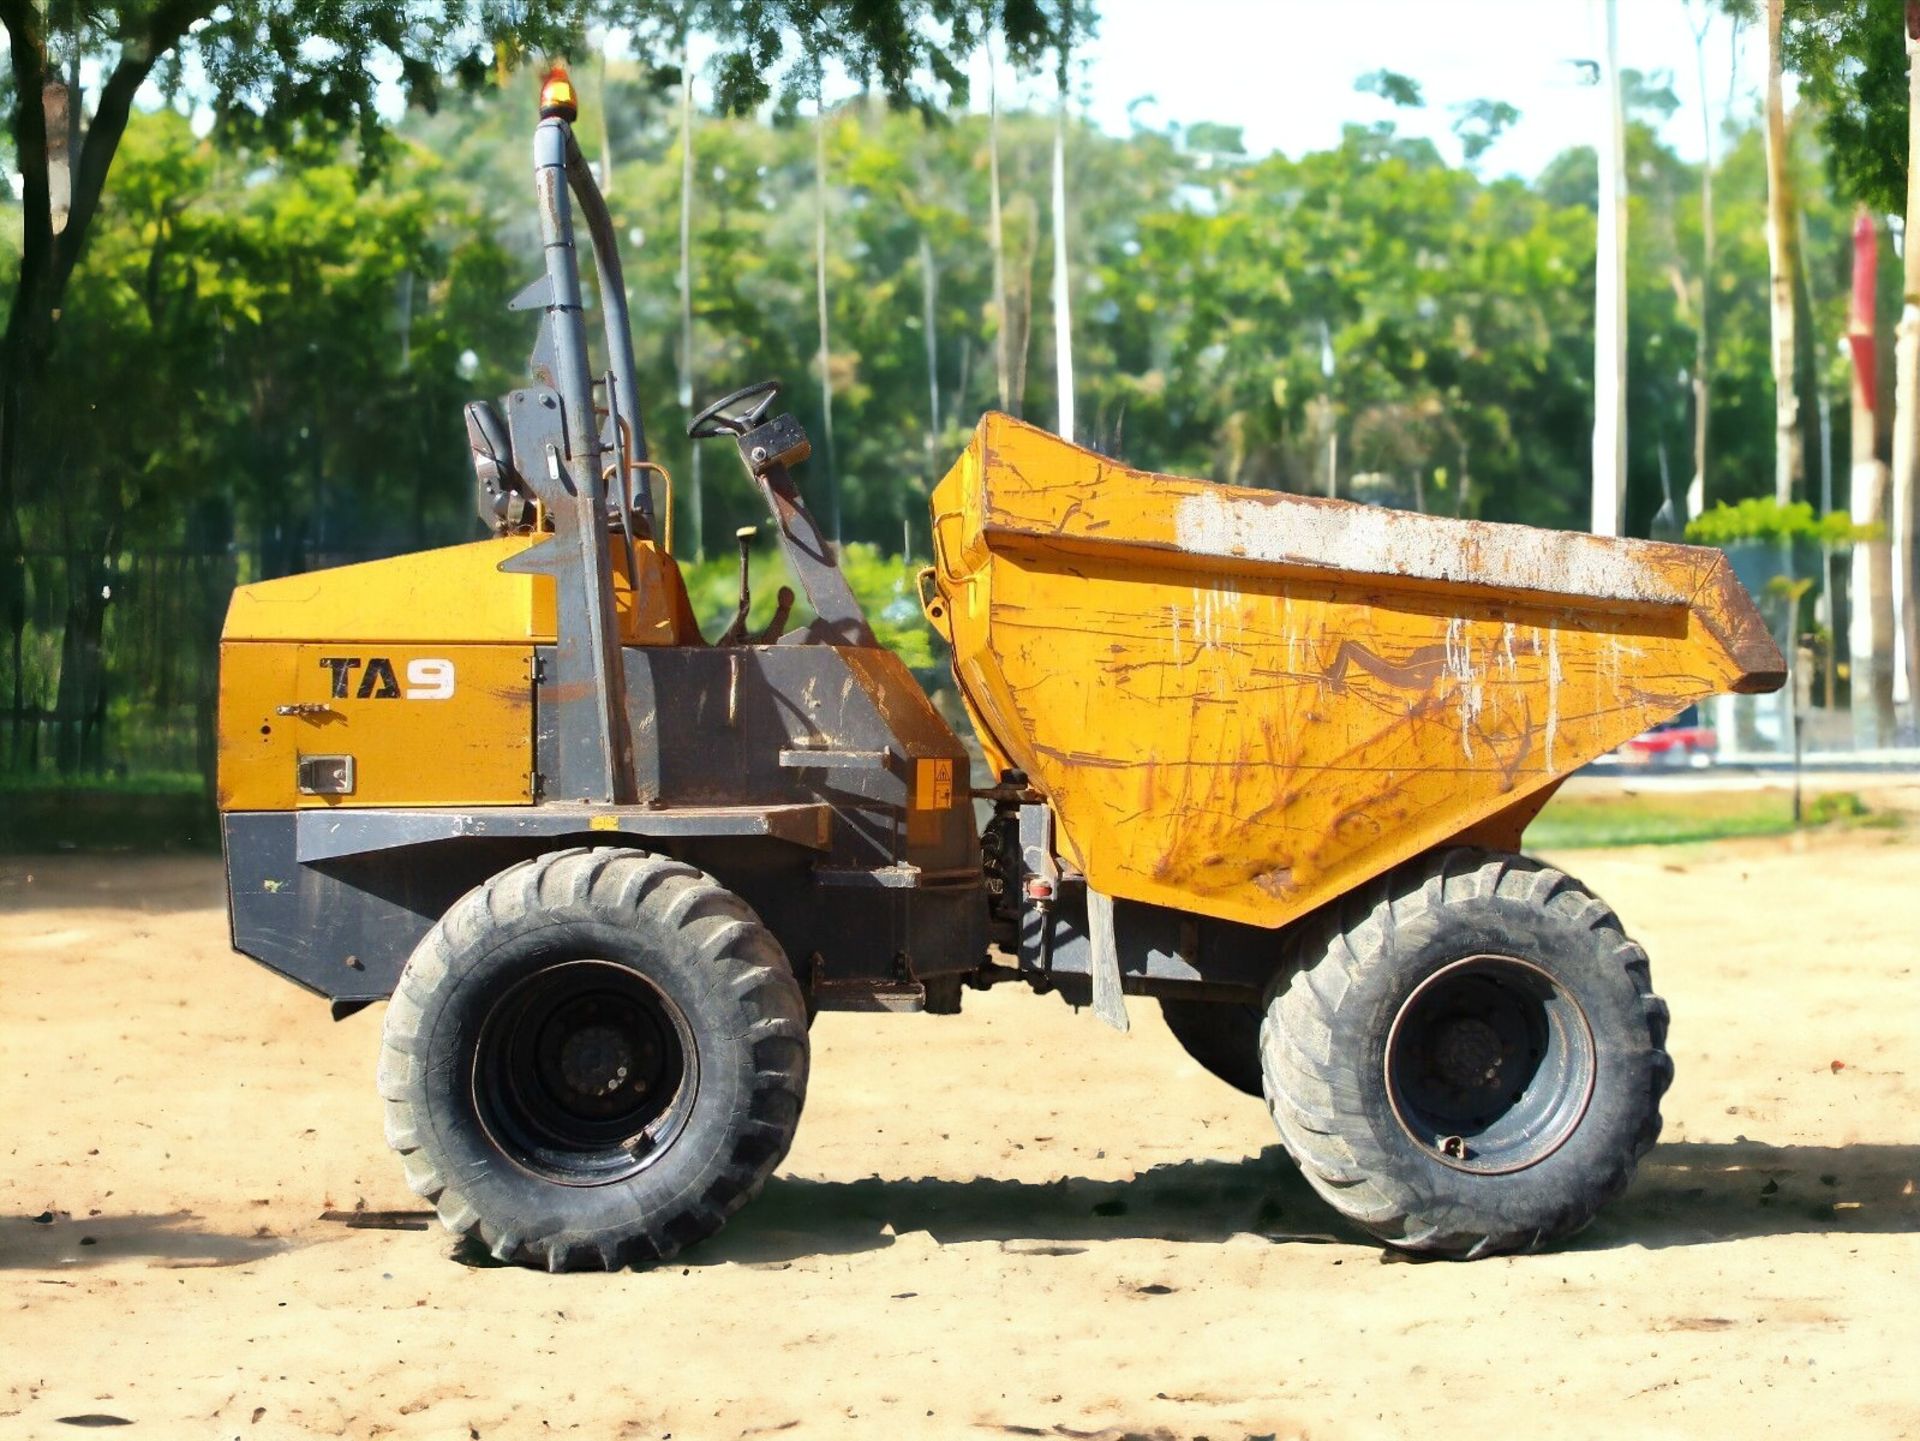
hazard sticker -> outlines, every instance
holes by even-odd
[[[937,810],[949,808],[953,803],[953,783],[954,761],[950,759],[918,759],[916,763],[913,808],[920,810]]]

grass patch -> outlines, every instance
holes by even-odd
[[[1785,835],[1793,830],[1791,794],[1781,791],[1703,791],[1692,793],[1557,795],[1526,831],[1529,849],[1581,849],[1653,844],[1682,844],[1741,837]],[[1854,792],[1829,792],[1805,798],[1805,825],[1881,826],[1898,823],[1898,816],[1874,811]]]
[[[1691,795],[1556,796],[1527,830],[1527,846],[1538,849],[1580,849],[1649,844],[1677,844],[1749,836],[1784,835],[1792,830],[1791,797],[1772,793],[1709,792]]]
[[[0,786],[0,853],[44,853],[68,850],[99,851],[217,851],[220,834],[212,805],[198,776],[190,776],[191,785],[142,784],[147,778],[106,778],[95,784],[55,782],[48,778],[33,778],[36,783],[24,785],[17,776]]]
[[[205,780],[198,771],[143,771],[124,773],[62,775],[46,770],[0,771],[0,794],[39,794],[72,793],[127,795],[200,795],[205,787]]]

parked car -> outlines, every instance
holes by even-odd
[[[1615,753],[1620,761],[1629,764],[1652,765],[1672,764],[1705,765],[1710,763],[1717,749],[1717,738],[1713,728],[1702,723],[1698,707],[1691,704],[1673,718],[1662,722],[1621,745]]]

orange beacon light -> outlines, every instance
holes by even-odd
[[[563,63],[554,62],[540,88],[539,111],[541,118],[560,118],[571,123],[577,119],[578,111],[577,94]]]

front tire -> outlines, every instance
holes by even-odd
[[[1266,1093],[1282,1140],[1318,1193],[1339,1211],[1396,1247],[1455,1259],[1536,1249],[1575,1233],[1624,1188],[1660,1130],[1659,1102],[1672,1077],[1665,1004],[1651,991],[1647,957],[1604,904],[1569,876],[1526,857],[1458,848],[1433,853],[1335,904],[1296,941],[1291,961],[1270,989],[1261,1047]]]
[[[633,850],[582,849],[546,855],[506,870],[458,901],[414,950],[387,1010],[379,1074],[389,1143],[400,1154],[411,1189],[433,1202],[448,1229],[474,1238],[498,1259],[560,1271],[659,1261],[712,1234],[759,1189],[790,1147],[804,1098],[809,1059],[804,1002],[781,949],[744,902],[691,866]]]

